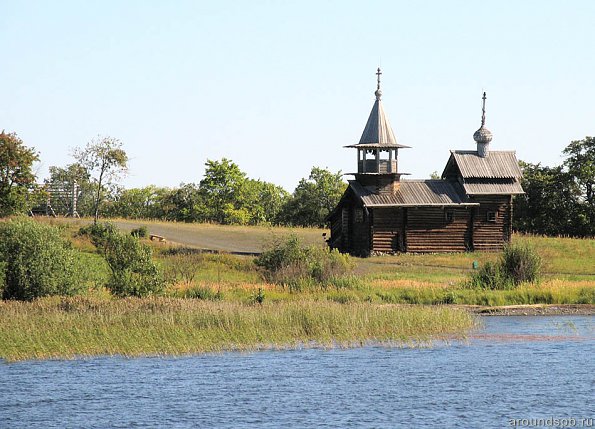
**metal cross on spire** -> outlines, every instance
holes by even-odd
[[[380,100],[382,93],[380,89],[380,77],[382,73],[380,68],[378,68],[376,73],[377,77],[377,90],[375,91],[376,99],[379,100]]]
[[[485,124],[485,107],[486,97],[486,93],[484,90],[482,100],[483,100],[482,109],[482,117],[481,126],[483,127]]]

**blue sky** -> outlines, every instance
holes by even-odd
[[[571,141],[595,134],[595,2],[589,1],[384,1],[94,1],[0,1],[0,44],[3,56],[0,72],[0,129],[17,132],[26,144],[41,152],[40,179],[46,176],[48,166],[71,163],[70,151],[100,134],[120,138],[131,159],[130,173],[123,185],[131,188],[151,184],[170,186],[201,181],[206,159],[232,158],[251,177],[274,182],[292,190],[314,165],[350,173],[355,168],[355,151],[341,147],[358,142],[374,100],[376,66],[383,67],[383,102],[399,143],[413,147],[399,152],[400,169],[418,179],[443,169],[451,149],[474,149],[472,134],[480,126],[482,90],[487,91],[487,126],[494,135],[492,150],[516,150],[520,160],[551,165],[561,163],[561,150]]]

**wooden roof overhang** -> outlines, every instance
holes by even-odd
[[[357,173],[353,172],[355,173],[345,173],[342,175],[352,175],[356,177],[361,176],[369,177],[372,176],[393,176],[397,181],[401,176],[410,175],[412,173],[392,172],[381,173],[375,172]]]
[[[357,144],[342,146],[345,148],[371,149],[393,149],[408,148],[412,148],[409,146],[403,145],[396,143],[391,144],[383,143],[361,143]]]
[[[459,150],[452,151],[441,177],[452,179],[456,177],[466,194],[470,196],[487,195],[516,195],[525,194],[520,182],[522,174],[514,151],[491,151],[484,157],[479,156],[478,151],[466,151]]]
[[[374,207],[459,207],[476,206],[480,204],[470,201],[467,196],[458,190],[456,184],[443,180],[413,180],[399,182],[399,189],[393,194],[376,194],[356,181],[349,181],[350,188],[354,193],[362,202],[365,207],[373,208]]]
[[[515,179],[520,180],[522,174],[514,151],[489,151],[488,155],[484,157],[479,156],[478,151],[451,150],[451,154],[443,172],[442,177],[446,177],[451,173],[453,168],[458,168],[458,172],[463,179]]]
[[[514,179],[510,180],[484,180],[480,181],[478,180],[464,179],[462,185],[467,195],[520,195],[525,193],[520,183]]]
[[[398,204],[390,203],[384,204],[380,203],[364,204],[365,206],[370,208],[385,207],[409,207],[407,208],[416,207],[469,207],[478,206],[481,204],[474,202],[467,202],[465,203],[431,203],[415,204],[409,203],[411,204],[397,203]]]

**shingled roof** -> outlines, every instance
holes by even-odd
[[[381,99],[382,93],[380,89],[380,69],[378,69],[378,85],[375,94],[376,99],[372,108],[362,135],[358,144],[354,145],[344,146],[350,148],[409,148],[409,146],[398,144],[395,136],[387,116],[384,110]]]
[[[464,190],[467,195],[510,195],[525,194],[519,181],[513,179],[509,180],[485,179],[480,181],[478,180],[469,179],[464,181],[463,186]]]
[[[456,165],[458,168],[463,179],[471,178],[494,179],[520,179],[522,174],[514,151],[490,151],[488,155],[484,157],[479,156],[477,151],[470,151],[457,150],[451,151],[451,155],[443,173],[444,178],[447,174],[449,169]]]
[[[383,107],[381,100],[377,98],[370,113],[369,117],[359,142],[359,144],[344,146],[348,148],[380,148],[384,147],[391,148],[409,148],[409,146],[398,144],[395,136]]]
[[[358,181],[350,180],[349,186],[366,207],[400,206],[404,207],[413,206],[471,206],[479,204],[469,202],[466,196],[456,190],[456,184],[442,180],[413,180],[401,181],[398,191],[393,194],[376,194],[371,190],[363,186]]]

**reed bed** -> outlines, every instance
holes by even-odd
[[[70,358],[103,355],[137,356],[194,354],[229,351],[246,351],[270,348],[277,349],[314,346],[327,347],[355,346],[371,342],[405,345],[421,345],[440,338],[462,337],[476,326],[477,320],[465,311],[443,307],[408,307],[367,303],[340,304],[326,301],[311,301],[268,303],[252,305],[223,301],[217,302],[188,299],[162,298],[109,300],[85,297],[62,298],[54,297],[28,302],[0,302],[0,357],[8,361],[35,359]]]

